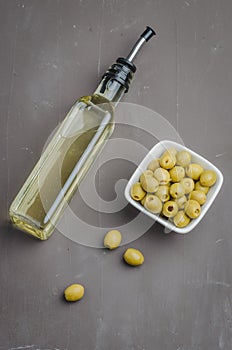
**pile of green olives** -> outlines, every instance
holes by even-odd
[[[184,150],[177,151],[175,148],[170,148],[163,153],[160,158],[153,159],[148,165],[146,170],[141,175],[139,181],[133,184],[130,191],[131,196],[134,200],[139,202],[143,205],[145,209],[152,213],[164,216],[178,227],[182,228],[188,225],[192,219],[196,219],[201,213],[201,207],[207,200],[206,196],[210,188],[214,185],[217,180],[217,174],[212,170],[205,169],[199,164],[192,162],[191,155],[188,151]]]

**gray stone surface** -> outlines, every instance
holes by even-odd
[[[81,350],[230,350],[232,345],[231,195],[231,174],[232,86],[231,1],[169,0],[165,1],[73,0],[0,0],[0,160],[1,164],[0,179],[0,297],[0,349]],[[157,224],[131,245],[142,250],[145,256],[145,264],[136,270],[126,266],[121,259],[125,246],[113,252],[78,245],[57,232],[46,242],[40,242],[12,228],[8,221],[9,205],[39,157],[45,141],[77,98],[93,91],[106,68],[119,56],[125,55],[146,24],[157,29],[157,38],[151,41],[137,59],[137,72],[129,92],[123,100],[144,105],[160,113],[176,128],[187,146],[202,154],[220,168],[225,177],[222,190],[202,222],[190,233],[185,236],[174,234],[164,235],[162,226]],[[77,304],[66,304],[62,298],[63,289],[72,282],[82,282],[86,288],[85,298]],[[138,130],[116,128],[116,134],[144,142]],[[135,167],[128,163],[118,175],[128,177]],[[110,169],[106,168],[99,176],[109,178]],[[149,148],[153,145],[151,140],[143,143]],[[108,197],[102,186],[99,194]],[[108,181],[107,188],[113,190],[113,184]],[[77,195],[72,206],[78,205]],[[117,227],[117,219],[112,221]]]

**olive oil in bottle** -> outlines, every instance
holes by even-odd
[[[41,157],[11,205],[9,210],[10,218],[13,223],[17,228],[30,234],[42,240],[47,239],[52,233],[59,218],[78,187],[79,184],[95,159],[96,156],[112,133],[114,128],[114,108],[120,100],[124,93],[128,91],[131,80],[136,70],[133,60],[138,51],[144,42],[148,41],[155,33],[150,27],[147,27],[134,46],[129,54],[126,58],[118,58],[115,64],[110,67],[104,75],[100,84],[93,95],[80,98],[73,106],[45,149]]]

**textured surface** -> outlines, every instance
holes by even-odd
[[[1,295],[0,349],[81,350],[213,350],[230,350],[232,342],[231,198],[232,106],[232,69],[231,21],[232,3],[228,0],[185,1],[111,0],[100,1],[50,0],[0,0],[0,159],[1,165],[0,180],[0,263]],[[65,114],[76,98],[93,91],[105,69],[119,56],[124,55],[147,23],[157,29],[158,37],[148,45],[137,60],[137,72],[130,91],[123,101],[138,103],[159,112],[177,129],[187,146],[202,154],[222,170],[225,177],[223,188],[207,215],[194,231],[185,236],[173,234],[164,235],[162,226],[156,224],[133,245],[145,254],[145,264],[136,270],[124,265],[121,259],[125,246],[113,252],[85,247],[74,243],[57,232],[47,242],[39,242],[13,229],[8,223],[8,207],[38,158],[49,135]],[[85,298],[77,304],[66,304],[62,298],[62,291],[69,283],[84,283],[86,290]],[[131,128],[130,137],[141,140],[140,132]],[[133,169],[127,165],[119,176],[129,176]]]

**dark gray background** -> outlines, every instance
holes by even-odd
[[[1,0],[0,5],[0,124],[0,159],[1,163],[0,182],[0,272],[1,276],[0,297],[0,349],[99,350],[206,350],[231,349],[232,340],[231,203],[231,167],[232,53],[232,2],[228,0],[163,0],[130,0],[81,0]],[[129,93],[125,96],[124,101],[137,103],[149,107],[166,117],[178,131],[187,146],[202,154],[220,168],[224,175],[224,185],[218,197],[204,219],[195,230],[185,236],[174,234],[164,235],[162,226],[156,224],[143,236],[131,245],[142,250],[145,256],[145,264],[136,270],[127,266],[121,260],[125,247],[112,252],[85,247],[74,243],[57,232],[46,242],[40,242],[12,228],[7,221],[9,205],[40,155],[44,144],[52,130],[64,117],[69,108],[77,98],[94,90],[106,68],[119,56],[125,55],[147,23],[157,29],[157,38],[149,43],[137,59],[137,72]],[[85,298],[77,304],[66,304],[62,298],[63,290],[69,283],[82,282],[86,288]],[[139,133],[132,130],[136,139]]]

